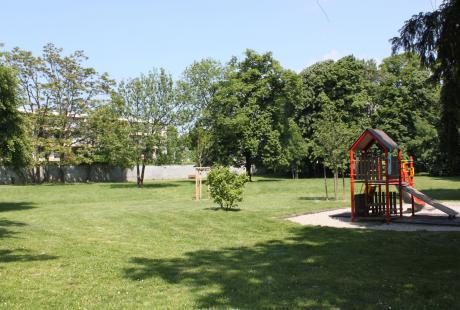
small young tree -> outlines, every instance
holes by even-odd
[[[338,198],[338,176],[339,170],[347,159],[348,155],[348,148],[353,138],[359,130],[352,124],[345,123],[342,119],[343,115],[334,109],[331,105],[327,104],[324,109],[320,114],[320,118],[314,123],[315,132],[314,132],[312,144],[313,150],[313,155],[317,158],[322,158],[324,166],[329,168],[333,171],[334,177],[334,197],[336,201]]]
[[[212,137],[210,132],[204,128],[199,126],[196,126],[189,132],[188,137],[190,146],[192,151],[194,163],[200,167],[205,165],[211,161],[211,157],[212,153],[211,149],[212,145]]]
[[[285,147],[286,159],[293,179],[298,179],[299,169],[302,163],[302,160],[307,157],[308,151],[308,144],[302,136],[301,130],[297,124],[290,118],[287,125],[287,131],[285,135],[286,144]]]
[[[213,199],[215,203],[219,204],[221,208],[227,210],[238,206],[238,202],[241,202],[245,183],[248,181],[248,177],[245,175],[240,175],[234,172],[232,172],[226,167],[215,167],[209,172],[208,176],[208,180],[210,187],[210,194]]]

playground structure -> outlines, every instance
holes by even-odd
[[[210,167],[196,167],[194,179],[195,179],[195,200],[197,201],[202,200],[202,180],[205,172],[208,172],[210,169]]]
[[[401,148],[383,131],[375,129],[366,129],[362,135],[353,143],[349,150],[350,156],[350,179],[351,201],[351,216],[353,222],[357,217],[384,216],[388,224],[393,216],[403,217],[403,193],[409,196],[412,207],[412,215],[414,215],[416,206],[423,207],[426,203],[445,213],[452,219],[456,216],[457,212],[434,200],[414,188],[414,179],[415,173],[412,156],[409,160],[403,160]],[[362,184],[359,193],[355,193],[356,184]],[[395,186],[396,190],[391,191],[389,186]]]

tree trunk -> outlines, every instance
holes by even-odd
[[[249,181],[252,182],[252,178],[251,167],[252,165],[251,160],[249,156],[246,156],[246,160],[245,165],[246,172],[249,178]]]
[[[43,181],[40,183],[49,183],[50,181],[49,163],[50,162],[46,162],[44,166],[42,167],[43,171]]]
[[[337,202],[338,198],[338,167],[334,167],[334,198]]]
[[[145,167],[146,167],[144,162],[142,165],[141,176],[141,181],[140,179],[141,184],[141,187],[143,187],[144,183]]]
[[[65,176],[64,165],[63,167],[62,163],[64,160],[64,154],[62,154],[60,155],[59,170],[59,178],[61,183],[65,183]]]
[[[65,183],[65,175],[64,166],[60,165],[59,166],[59,178],[61,183]]]
[[[85,182],[88,183],[90,182],[91,176],[92,164],[88,164],[84,165],[86,166],[86,175]]]
[[[139,163],[136,163],[136,170],[137,182],[137,186],[140,187],[141,187],[140,176],[140,167]]]
[[[345,170],[346,169],[342,168],[342,194],[343,192],[342,197],[343,195],[342,200],[345,200]]]
[[[34,183],[39,184],[41,182],[41,178],[40,174],[41,170],[41,166],[39,164],[35,167],[34,171],[35,169],[34,176]]]
[[[328,193],[327,182],[326,169],[325,165],[323,165],[324,181],[325,186],[326,200],[328,200]]]

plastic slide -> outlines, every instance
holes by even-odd
[[[402,190],[410,194],[424,202],[445,213],[450,217],[448,218],[455,218],[458,214],[458,212],[436,201],[435,201],[430,197],[414,188],[407,185],[403,185]]]

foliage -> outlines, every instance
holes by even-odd
[[[348,127],[353,128],[352,133],[358,128],[364,129],[370,125],[369,115],[373,112],[374,106],[372,100],[376,72],[375,63],[359,60],[351,56],[347,56],[335,62],[329,60],[312,65],[301,73],[305,95],[304,100],[296,106],[295,119],[302,131],[304,137],[309,144],[309,157],[313,159],[320,158],[324,159],[325,154],[332,155],[331,151],[344,153],[335,148],[339,145],[339,137],[328,137],[328,130],[334,130],[339,134],[345,129],[344,134],[347,135]],[[330,168],[342,166],[342,159],[335,159],[329,158],[325,164]],[[319,146],[322,145],[323,137],[318,138],[323,135],[325,139],[331,138],[335,142],[327,149],[319,150]],[[341,130],[335,130],[335,121]],[[349,147],[349,145],[340,145],[341,149]],[[320,134],[316,133],[317,130],[324,131]],[[325,118],[327,123],[322,124]],[[344,142],[349,140],[347,137]]]
[[[281,140],[282,134],[282,127],[286,120],[284,111],[289,111],[288,105],[295,104],[287,99],[300,97],[302,90],[300,83],[293,83],[292,79],[299,78],[294,74],[287,74],[276,60],[272,58],[272,53],[259,54],[251,50],[247,50],[244,59],[240,61],[234,57],[230,62],[224,79],[219,85],[209,110],[213,117],[210,121],[213,138],[213,150],[217,161],[225,164],[244,165],[249,176],[251,179],[251,166],[256,163],[271,169],[277,169],[287,164]]]
[[[98,96],[107,92],[112,82],[106,74],[100,75],[96,73],[95,69],[88,67],[84,67],[84,62],[88,59],[82,51],[76,51],[67,56],[62,55],[63,50],[50,43],[43,47],[43,53],[41,57],[36,57],[30,52],[16,48],[4,55],[6,60],[18,73],[20,92],[19,100],[22,104],[22,110],[28,115],[31,125],[35,164],[38,165],[43,159],[47,164],[51,155],[55,154],[59,159],[59,165],[80,163],[86,160],[77,156],[85,153],[76,151],[86,146],[80,142],[83,116],[88,114],[94,102]],[[64,181],[64,173],[61,168],[61,180]],[[38,170],[35,176],[38,182],[40,174]]]
[[[221,208],[229,209],[237,207],[239,202],[241,202],[243,198],[243,192],[245,183],[248,181],[248,177],[244,175],[241,175],[235,172],[231,172],[228,167],[214,167],[208,174],[207,178],[209,183],[210,189],[210,194],[213,199],[215,203],[219,204]]]
[[[119,118],[115,107],[111,104],[107,105],[103,105],[95,109],[90,115],[84,127],[85,131],[84,136],[88,139],[84,142],[89,145],[90,155],[93,163],[105,163],[125,168],[132,167],[135,162],[132,139],[130,137],[130,130],[128,122]]]
[[[344,112],[337,111],[330,105],[326,105],[317,120],[313,125],[315,130],[311,144],[313,150],[312,154],[314,158],[319,158],[323,160],[323,164],[334,172],[334,188],[335,200],[338,200],[338,175],[339,169],[345,169],[348,161],[348,149],[352,142],[360,133],[359,127],[352,127],[342,120],[345,114]]]
[[[293,119],[288,119],[287,123],[287,127],[283,139],[283,143],[286,160],[292,174],[292,178],[297,179],[302,162],[306,158],[308,154],[308,144],[302,135],[300,127],[297,125]]]
[[[199,166],[203,166],[212,162],[211,153],[212,139],[209,127],[210,123],[209,119],[214,117],[208,113],[209,107],[217,90],[217,85],[223,80],[225,67],[219,62],[210,58],[195,61],[195,62],[184,70],[181,78],[177,83],[177,88],[179,100],[187,103],[187,112],[188,116],[186,122],[188,133],[187,142],[193,157],[192,161]]]
[[[427,171],[433,166],[439,148],[436,142],[437,138],[435,129],[439,124],[439,86],[427,83],[431,73],[429,69],[419,67],[419,57],[414,54],[402,54],[385,58],[379,68],[379,83],[372,97],[376,107],[371,117],[372,126],[383,130],[399,144],[402,148],[416,159],[417,168]]]
[[[137,169],[138,186],[143,186],[145,166],[156,161],[156,154],[163,151],[168,127],[182,124],[187,116],[186,110],[187,104],[177,100],[176,89],[172,77],[163,69],[150,71],[147,75],[142,74],[140,77],[121,82],[118,88],[118,92],[114,95],[113,99],[116,103],[118,117],[128,123],[129,128],[133,155]]]
[[[185,160],[186,152],[186,144],[184,136],[179,135],[177,128],[174,126],[168,126],[164,135],[163,139],[163,143],[161,148],[156,148],[156,152],[155,156],[156,160],[156,164],[161,165],[177,164],[181,164]]]
[[[178,95],[181,101],[185,102],[189,105],[187,122],[192,126],[203,122],[203,118],[206,118],[205,112],[212,101],[217,88],[217,84],[222,81],[224,74],[224,68],[221,63],[210,58],[209,58],[196,61],[185,69],[180,80],[177,83]]]
[[[212,162],[212,137],[210,131],[200,126],[196,126],[191,129],[188,135],[188,140],[192,150],[194,163],[198,166],[201,167],[210,165]]]
[[[0,163],[12,166],[16,168],[20,168],[28,166],[30,162],[30,156],[31,152],[30,148],[25,119],[18,110],[18,88],[17,81],[12,70],[0,64]]]
[[[420,13],[408,20],[400,30],[400,36],[391,39],[394,53],[401,49],[419,54],[422,65],[430,67],[433,71],[432,80],[442,81],[441,92],[441,120],[438,127],[441,154],[440,161],[445,163],[445,173],[451,174],[460,173],[460,98],[458,94],[460,90],[460,41],[459,30],[460,0],[445,0],[438,9],[432,12]]]

